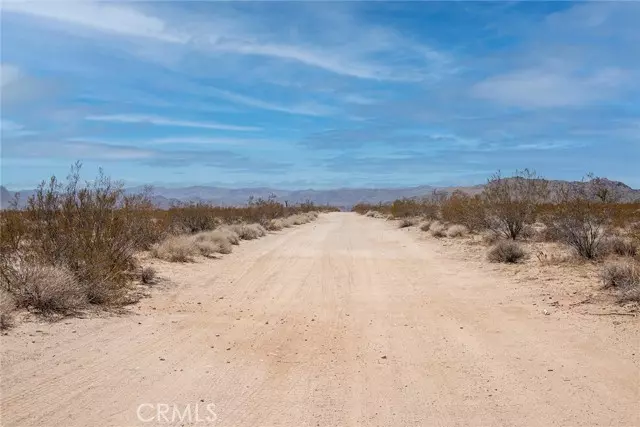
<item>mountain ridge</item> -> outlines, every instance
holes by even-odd
[[[458,190],[471,194],[479,194],[486,184],[479,184],[470,186],[444,186],[422,185],[410,187],[386,188],[352,188],[346,187],[331,189],[310,189],[289,190],[266,187],[257,187],[237,188],[210,186],[166,187],[159,186],[153,187],[153,203],[160,208],[167,208],[176,203],[183,202],[205,202],[222,205],[242,205],[247,203],[250,197],[259,198],[266,198],[273,195],[281,202],[298,203],[312,200],[315,204],[336,206],[348,209],[358,203],[383,203],[402,198],[411,198],[427,196],[436,191],[451,192]],[[635,189],[619,181],[603,180],[607,186],[616,190],[620,195],[622,201],[635,201],[640,200],[640,189]],[[3,209],[8,207],[16,193],[20,193],[20,206],[24,206],[29,196],[33,194],[35,190],[11,191],[0,185],[0,204]],[[581,181],[548,180],[552,188],[563,184],[576,185],[583,185]],[[141,192],[145,186],[136,186],[125,189],[129,193]]]

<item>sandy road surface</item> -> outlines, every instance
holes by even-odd
[[[318,221],[241,245],[234,253],[217,260],[182,265],[162,264],[157,268],[174,282],[133,308],[134,315],[69,320],[53,324],[25,323],[2,338],[2,426],[38,425],[42,426],[167,425],[163,416],[157,417],[157,403],[192,409],[191,419],[173,424],[231,426],[579,426],[640,426],[640,355],[637,319],[588,316],[567,312],[546,316],[525,297],[518,297],[519,286],[509,278],[471,268],[439,251],[437,242],[419,240],[384,221],[339,213],[320,216]],[[209,413],[204,409],[207,404],[215,405],[215,423]],[[198,420],[194,416],[196,403],[200,405]]]

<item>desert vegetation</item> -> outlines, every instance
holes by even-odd
[[[613,290],[621,301],[639,301],[638,273],[640,262],[640,201],[622,200],[614,185],[605,179],[589,175],[579,182],[550,182],[533,171],[524,169],[506,177],[499,173],[492,175],[482,189],[473,194],[458,190],[449,194],[437,191],[423,198],[397,200],[391,203],[373,205],[359,204],[353,207],[353,211],[371,217],[384,218],[389,217],[398,221],[398,228],[416,227],[427,236],[443,239],[459,238],[471,244],[488,246],[484,255],[488,261],[508,264],[537,262],[541,265],[560,267],[564,264],[582,263],[586,268],[600,270],[601,289]]]
[[[176,205],[167,210],[156,209],[152,203],[151,188],[137,194],[129,194],[120,182],[114,181],[101,171],[93,180],[85,182],[80,179],[81,164],[72,167],[66,180],[62,181],[54,176],[40,184],[23,209],[18,209],[17,200],[12,208],[2,211],[0,219],[0,325],[3,329],[11,324],[14,309],[26,309],[42,314],[66,315],[87,307],[116,306],[131,303],[131,289],[140,283],[149,285],[156,282],[156,274],[152,268],[140,265],[140,254],[146,252],[159,259],[175,262],[193,261],[196,257],[230,253],[241,240],[251,240],[265,236],[269,231],[309,222],[317,217],[319,208],[310,203],[288,206],[279,202],[273,197],[266,199],[251,199],[245,207],[224,207],[198,203]]]

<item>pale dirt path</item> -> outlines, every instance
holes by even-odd
[[[318,221],[244,244],[223,259],[183,265],[163,264],[158,269],[175,282],[134,307],[135,315],[89,319],[72,319],[54,324],[25,323],[2,338],[2,426],[37,425],[41,426],[166,425],[161,422],[140,423],[135,410],[143,403],[180,405],[215,404],[216,424],[193,420],[192,425],[241,426],[640,426],[640,336],[637,319],[585,316],[567,312],[543,316],[525,291],[519,300],[519,286],[509,278],[474,268],[447,255],[435,242],[421,241],[386,222],[345,213],[322,215]]]

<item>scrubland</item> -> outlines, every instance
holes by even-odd
[[[14,324],[13,312],[20,309],[43,315],[57,317],[71,315],[87,308],[116,307],[133,303],[139,297],[138,286],[156,283],[156,271],[140,262],[150,256],[172,262],[193,262],[202,257],[213,257],[231,253],[241,240],[257,239],[275,231],[309,222],[317,218],[319,208],[310,203],[286,206],[274,199],[251,199],[244,207],[224,207],[201,203],[179,204],[167,210],[156,209],[151,202],[151,188],[139,194],[128,194],[122,184],[104,175],[101,170],[94,180],[83,183],[80,178],[80,164],[75,164],[65,182],[53,177],[40,185],[34,195],[29,198],[24,209],[17,209],[17,200],[13,208],[2,211],[0,219],[0,327],[7,328]]]
[[[505,264],[501,269],[519,274],[524,284],[537,280],[544,280],[551,286],[566,287],[571,293],[585,297],[583,302],[604,301],[625,306],[629,310],[636,311],[640,300],[640,201],[623,203],[613,187],[604,179],[589,176],[579,184],[569,184],[551,187],[547,180],[528,170],[524,170],[506,178],[497,173],[489,179],[481,194],[471,195],[458,190],[450,194],[438,192],[422,199],[404,199],[379,205],[358,204],[352,210],[368,217],[374,217],[397,221],[398,228],[415,229],[424,237],[439,239],[446,246],[457,248],[466,258],[486,263]]]

